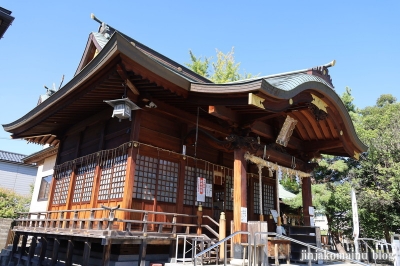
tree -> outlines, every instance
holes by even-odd
[[[2,188],[0,188],[0,217],[3,218],[17,218],[18,216],[17,212],[27,212],[29,209],[30,200],[30,196],[23,196],[16,193],[10,190]]]
[[[211,63],[211,72],[210,69],[210,61],[212,57],[196,57],[191,50],[189,51],[191,60],[191,63],[185,63],[190,69],[198,74],[208,78],[215,83],[222,83],[233,82],[239,80],[248,79],[254,77],[253,75],[248,73],[240,74],[239,69],[240,63],[235,63],[234,54],[234,46],[231,50],[225,54],[217,49],[216,48],[217,57],[217,61]]]
[[[375,106],[365,108],[359,111],[361,115],[358,127],[358,132],[360,137],[369,147],[368,153],[363,156],[359,167],[355,170],[359,188],[360,222],[360,228],[363,235],[374,238],[384,238],[389,242],[391,237],[391,232],[395,232],[400,226],[400,116],[400,104],[396,102],[396,98],[391,95],[386,94],[379,97]]]

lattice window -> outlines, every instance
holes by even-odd
[[[59,167],[63,169],[61,169],[56,171],[55,175],[56,183],[53,200],[53,204],[65,204],[67,199],[70,180],[70,178],[72,171],[72,165],[69,165],[65,167]]]
[[[73,201],[74,203],[83,202],[89,202],[91,198],[93,184],[96,166],[95,163],[89,163],[91,164],[84,165],[77,168],[76,173],[75,187],[74,190]]]
[[[212,171],[207,170],[205,169],[192,167],[190,166],[186,166],[185,169],[185,173],[184,196],[184,204],[191,205],[193,205],[194,201],[195,199],[196,201],[197,189],[197,177],[201,177],[206,179],[206,183],[209,184],[213,184],[213,178]],[[212,207],[213,202],[212,201],[212,197],[205,197],[205,202],[201,203],[205,207]]]
[[[229,175],[225,177],[226,179],[226,183],[225,181],[226,187],[226,189],[225,187],[227,193],[225,201],[225,209],[228,210],[233,210],[233,180],[232,176],[229,176]]]
[[[179,164],[174,162],[163,160],[159,160],[159,172],[157,186],[157,199],[158,201],[174,203],[176,202],[177,191],[179,172]]]
[[[136,161],[136,166],[133,191],[133,198],[148,200],[154,200],[155,193],[156,187],[157,174],[158,164],[158,159],[146,156],[138,155]]]
[[[176,202],[178,182],[179,172],[179,165],[178,163],[146,156],[138,155],[136,162],[135,181],[133,192],[133,197],[138,199],[153,200],[156,194],[157,201],[174,203]]]
[[[263,208],[264,214],[269,214],[271,209],[275,209],[274,190],[274,186],[272,185],[267,184],[263,184],[263,204],[264,204]]]
[[[194,173],[195,170],[194,167],[186,166],[185,169],[184,191],[184,204],[189,205],[193,205],[196,195],[197,191],[196,193],[197,178]]]
[[[116,157],[113,169],[113,173],[110,198],[112,199],[117,198],[122,198],[123,196],[125,181],[126,176],[127,158],[128,158],[127,154],[126,154]]]
[[[127,157],[126,150],[117,151],[124,154],[115,155],[113,151],[108,151],[108,155],[104,155],[105,159],[102,160],[101,166],[102,170],[101,173],[98,200],[106,200],[111,199],[122,198],[123,196],[126,173]]]

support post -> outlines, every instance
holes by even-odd
[[[38,265],[42,265],[43,262],[46,255],[47,247],[47,238],[46,238],[42,236],[41,239],[41,246],[39,258]]]
[[[199,206],[198,205],[197,216],[197,235],[201,235],[202,233],[202,226],[203,214],[201,202]]]
[[[234,195],[233,206],[234,232],[239,231],[247,231],[247,217],[242,217],[242,209],[247,211],[247,184],[246,161],[244,157],[245,151],[242,149],[234,149],[234,190],[233,197]],[[247,235],[237,235],[233,237],[233,257],[238,259],[242,259],[242,249],[241,242],[247,242]]]
[[[21,246],[19,252],[18,262],[17,265],[23,265],[22,262],[22,257],[25,251],[27,242],[27,236],[28,235],[24,234],[22,236],[22,241]]]
[[[225,238],[226,236],[226,220],[225,213],[223,212],[221,212],[219,222],[219,241]],[[224,259],[225,257],[224,250],[225,252],[225,244],[227,243],[222,243],[221,245],[220,243],[219,253],[219,257],[220,259]]]
[[[29,250],[27,265],[30,266],[32,263],[32,259],[35,253],[35,251],[37,244],[37,238],[36,236],[32,236],[31,241],[30,247]]]
[[[312,200],[311,181],[311,177],[303,177],[302,182],[302,197],[303,209],[304,225],[306,226],[310,226],[310,221],[309,206],[312,206]]]
[[[109,266],[110,262],[111,246],[112,246],[111,239],[104,239],[108,242],[103,246],[103,251],[102,264],[100,265],[105,266]]]
[[[14,236],[13,243],[13,248],[12,246],[10,257],[8,263],[9,266],[14,266],[14,255],[17,251],[19,240],[20,234],[16,232]]]
[[[90,255],[91,251],[91,244],[90,239],[86,239],[84,243],[84,249],[82,261],[82,265],[84,266],[88,266],[89,264]]]
[[[20,234],[16,232],[14,236],[13,243],[12,251],[11,251],[9,259],[8,266],[13,266],[15,262],[14,261],[14,254],[16,253],[20,237]]]
[[[68,242],[67,250],[66,259],[65,265],[67,266],[71,266],[72,265],[73,253],[74,247],[74,243],[72,239],[69,239]]]
[[[54,266],[57,264],[59,248],[60,244],[60,240],[56,237],[55,239],[54,237],[53,250],[51,264],[49,265]]]
[[[139,252],[139,256],[138,260],[139,266],[144,266],[146,265],[145,256],[146,258],[147,245],[147,241],[148,240],[145,239],[141,240],[141,243]]]

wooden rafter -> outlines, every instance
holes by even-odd
[[[120,76],[124,81],[128,87],[135,95],[139,95],[140,93],[139,91],[133,83],[129,79],[125,69],[124,68],[121,64],[117,64],[117,71]]]

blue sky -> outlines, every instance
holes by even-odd
[[[341,96],[346,86],[351,87],[356,106],[361,108],[375,104],[377,98],[382,94],[392,94],[400,100],[400,91],[398,87],[398,78],[400,71],[400,1],[233,1],[94,1],[47,1],[1,0],[0,6],[13,12],[14,22],[0,41],[0,125],[13,122],[35,107],[40,94],[45,93],[44,85],[51,87],[54,82],[58,88],[63,73],[65,77],[64,85],[72,78],[81,58],[89,33],[98,29],[98,24],[89,18],[91,13],[115,28],[181,64],[189,62],[189,48],[198,56],[215,56],[215,48],[225,52],[235,46],[235,60],[241,63],[241,70],[253,74],[266,75],[308,68],[328,63],[334,59],[337,65],[329,70],[336,92]],[[10,151],[23,154],[30,154],[41,149],[40,145],[28,144],[21,140],[10,140],[10,134],[0,128],[0,150]]]

